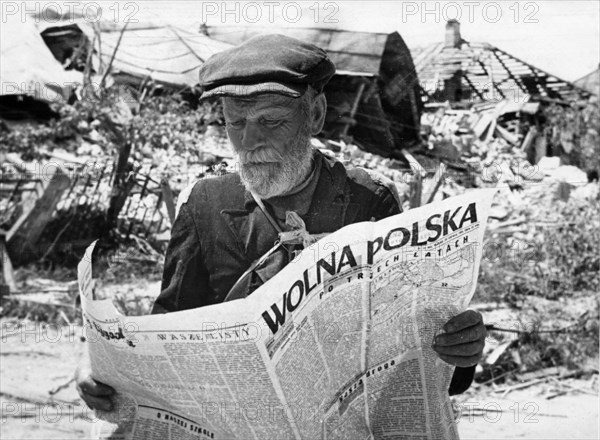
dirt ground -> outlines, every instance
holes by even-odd
[[[2,331],[2,342],[0,352],[1,365],[0,402],[2,408],[0,429],[2,439],[87,439],[94,420],[93,413],[82,404],[77,395],[73,382],[69,382],[75,367],[85,349],[83,329],[77,326],[55,326],[30,322],[20,326],[18,321],[3,318],[0,323]],[[574,390],[550,400],[545,398],[551,390],[552,383],[544,383],[522,390],[513,391],[505,395],[498,393],[491,386],[475,386],[454,400],[459,415],[458,428],[462,439],[599,439],[599,400],[598,395],[591,395],[589,389],[597,389],[597,377],[569,381],[571,387],[584,389],[584,392]],[[66,386],[50,396],[49,391],[58,389],[62,385]]]
[[[75,389],[72,379],[75,366],[85,350],[85,343],[81,340],[82,328],[74,326],[60,327],[31,322],[21,327],[17,327],[19,322],[11,320],[2,320],[0,324],[2,329],[2,342],[0,352],[0,388],[1,422],[0,427],[2,439],[63,439],[88,438],[93,413],[82,404]],[[49,391],[66,384],[66,387],[50,396]]]
[[[505,396],[501,393],[496,393],[491,386],[475,387],[455,399],[459,410],[458,426],[460,438],[464,440],[521,439],[538,439],[543,440],[566,439],[599,439],[599,394],[593,395],[577,391],[549,399],[552,383],[544,383],[522,390],[512,391]],[[587,390],[590,380],[574,380],[569,382],[570,386]]]

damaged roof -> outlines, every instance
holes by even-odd
[[[111,74],[117,74],[123,72],[136,77],[148,77],[159,83],[172,86],[178,86],[182,85],[193,86],[198,83],[198,70],[207,58],[230,47],[227,43],[217,41],[204,35],[187,31],[168,24],[155,24],[149,23],[143,28],[102,30],[101,59],[104,66],[109,63],[114,51],[118,47],[112,66]],[[82,28],[89,38],[93,38],[93,29],[89,26]]]
[[[66,100],[77,85],[82,83],[82,72],[64,70],[63,66],[56,60],[44,42],[39,32],[31,22],[16,20],[5,20],[1,27],[1,55],[2,61],[0,69],[0,95],[26,95],[45,102],[53,102]]]
[[[166,22],[159,17],[141,16],[130,22],[117,22],[107,19],[91,20],[87,19],[81,5],[77,5],[66,14],[56,12],[56,16],[51,16],[52,6],[48,5],[40,14],[31,14],[39,32],[48,40],[64,38],[65,32],[74,32],[81,30],[90,42],[94,43],[93,65],[96,72],[104,72],[104,68],[111,63],[111,75],[116,76],[133,77],[136,82],[150,78],[156,83],[175,88],[197,85],[198,81],[198,69],[208,57],[232,46],[228,43],[217,41],[197,32],[180,28]]]
[[[349,74],[367,76],[375,76],[379,74],[381,61],[389,35],[385,33],[358,32],[319,28],[289,28],[253,26],[233,26],[223,25],[221,26],[208,26],[207,31],[211,38],[237,45],[256,35],[274,33],[278,33],[304,41],[309,42],[327,51],[330,58],[335,65],[338,74]]]
[[[482,100],[495,100],[509,98],[523,99],[525,95],[546,97],[552,99],[569,99],[589,96],[589,92],[571,82],[562,79],[528,63],[488,43],[468,42],[461,37],[459,23],[451,19],[446,26],[446,40],[422,47],[410,48],[422,89],[423,94],[430,98],[454,81],[454,88],[458,87],[470,95],[461,98],[478,98]],[[452,101],[461,99],[452,95],[443,97]]]
[[[596,95],[600,95],[600,66],[596,70],[590,73],[575,81],[576,85]]]
[[[198,83],[198,70],[207,58],[232,46],[224,42],[217,41],[201,34],[188,31],[166,23],[156,22],[149,22],[119,25],[109,22],[100,22],[95,26],[91,23],[79,22],[77,24],[90,41],[94,41],[96,55],[93,59],[95,71],[101,72],[100,63],[107,67],[112,61],[111,72],[113,76],[125,75],[140,79],[151,79],[156,83],[172,87],[193,86]],[[53,32],[62,32],[60,27],[45,29],[44,37],[52,37]]]

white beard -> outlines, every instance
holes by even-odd
[[[263,199],[267,199],[288,193],[302,182],[309,174],[312,167],[312,148],[309,134],[301,132],[294,140],[294,145],[292,145],[287,156],[282,157],[275,151],[275,155],[280,160],[274,161],[268,161],[263,159],[264,163],[249,163],[237,154],[240,161],[240,177],[246,189],[253,192]],[[262,156],[269,156],[267,152]]]

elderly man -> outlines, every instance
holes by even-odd
[[[330,159],[311,146],[311,136],[317,135],[323,127],[327,105],[323,88],[336,70],[324,51],[316,46],[280,35],[268,35],[253,38],[238,46],[212,56],[200,69],[200,81],[204,89],[203,98],[218,97],[222,98],[227,133],[240,164],[239,172],[200,181],[179,196],[180,209],[174,224],[166,256],[161,293],[155,303],[153,313],[162,313],[195,308],[247,296],[292,260],[300,245],[279,241],[279,233],[301,225],[311,235],[330,233],[348,224],[381,219],[401,212],[395,188],[381,177],[362,169],[346,169],[340,162]],[[450,388],[450,394],[460,393],[470,386],[475,366],[483,351],[485,330],[480,314],[468,310],[451,319],[445,326],[446,333],[437,337],[432,347],[444,361],[457,366]],[[113,389],[92,379],[88,365],[78,369],[77,388],[89,407],[110,410]]]

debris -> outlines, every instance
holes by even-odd
[[[162,196],[165,203],[171,224],[175,221],[175,204],[174,200],[173,193],[170,187],[167,179],[162,179],[161,182]]]
[[[529,381],[542,378],[558,376],[566,376],[568,373],[566,368],[562,367],[549,367],[547,368],[543,368],[539,370],[535,371],[522,373],[518,375],[518,380],[523,381]]]
[[[521,150],[525,153],[527,153],[533,143],[534,140],[538,132],[535,126],[531,126],[527,134],[521,145]]]
[[[552,399],[570,392],[579,392],[590,395],[598,396],[598,392],[592,390],[574,386],[566,382],[566,381],[555,378],[552,378],[552,381],[557,385],[560,390],[549,394],[545,397],[548,400]]]
[[[47,171],[48,175],[41,179],[41,183],[43,187],[43,193],[36,201],[31,211],[23,213],[19,219],[13,224],[6,234],[6,239],[7,247],[13,261],[20,262],[23,256],[33,252],[36,247],[39,249],[38,240],[50,220],[59,201],[63,193],[69,186],[71,182],[69,178],[60,168],[54,167]]]
[[[70,377],[68,381],[65,382],[54,387],[50,390],[48,392],[49,395],[53,396],[62,390],[68,388],[70,384],[74,382],[75,381],[75,377],[73,376],[71,377]]]
[[[5,246],[5,236],[6,232],[0,229],[0,257],[2,264],[2,283],[0,283],[0,288],[2,289],[0,292],[0,297],[10,293],[16,291],[17,289],[14,277],[12,262],[11,261]]]
[[[569,196],[571,192],[574,188],[574,186],[564,181],[563,181],[558,182],[554,195],[555,194],[555,199],[565,202],[569,199]]]
[[[514,174],[516,176],[522,177],[524,180],[536,182],[543,180],[544,176],[542,172],[540,172],[537,166],[533,165],[526,161],[519,161],[521,162],[514,163],[510,165],[510,169]]]
[[[509,214],[507,210],[500,207],[492,207],[490,210],[489,214],[489,218],[501,220],[506,218]]]
[[[558,157],[543,157],[537,162],[537,166],[542,170],[546,171],[556,169],[560,166],[560,158]]]
[[[571,184],[578,185],[584,184],[588,182],[587,176],[585,172],[578,168],[574,166],[568,165],[563,165],[555,168],[551,168],[546,170],[546,174],[553,180],[567,182]]]
[[[494,230],[495,231],[500,230],[509,226],[513,226],[522,224],[526,222],[527,218],[524,216],[520,216],[520,217],[507,221],[495,224],[492,224],[489,226],[490,230]]]
[[[489,354],[487,356],[484,361],[486,364],[491,365],[495,364],[500,357],[514,342],[514,340],[510,340],[504,342],[499,345]]]
[[[572,198],[584,201],[588,201],[595,200],[599,198],[600,186],[596,183],[589,183],[582,186],[577,186],[571,193],[571,198]]]
[[[524,389],[540,383],[546,382],[550,377],[543,377],[545,378],[536,379],[528,381],[527,382],[502,388],[495,389],[494,392],[497,393],[502,393],[501,399],[503,399],[512,391]]]
[[[437,171],[435,172],[432,184],[431,186],[433,187],[430,191],[426,191],[425,194],[427,194],[426,200],[425,204],[428,204],[432,202],[437,192],[441,186],[445,178],[446,168],[443,163],[442,163]]]

